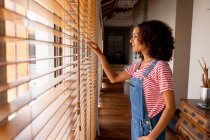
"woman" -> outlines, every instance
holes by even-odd
[[[165,130],[170,120],[173,116],[175,111],[175,100],[174,98],[172,73],[167,61],[170,61],[173,53],[174,45],[174,40],[172,34],[171,28],[166,24],[160,21],[152,20],[154,21],[146,21],[134,27],[130,41],[132,47],[132,51],[139,54],[141,59],[140,61],[131,65],[130,67],[118,74],[114,74],[109,65],[105,57],[98,47],[99,46],[91,41],[87,42],[90,47],[98,56],[101,64],[107,76],[112,83],[121,82],[125,80],[130,79],[130,98],[132,110],[132,114],[131,129],[132,140],[165,140]]]

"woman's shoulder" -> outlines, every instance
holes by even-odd
[[[159,60],[158,59],[157,65],[162,65],[169,66],[169,63],[167,61]]]
[[[159,60],[156,65],[156,68],[170,68],[169,63],[167,61]]]

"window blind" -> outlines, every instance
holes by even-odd
[[[26,140],[34,139],[38,140],[45,139],[55,139],[59,140],[74,139],[82,140],[95,139],[97,99],[96,83],[97,75],[96,71],[97,67],[97,63],[96,58],[89,49],[85,42],[88,37],[95,41],[96,32],[96,28],[103,29],[100,27],[96,27],[96,0],[7,0],[2,0],[0,3],[0,139],[5,140],[14,139],[19,140],[28,139]]]

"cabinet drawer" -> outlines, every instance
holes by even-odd
[[[196,140],[184,129],[186,128],[184,128],[180,125],[179,125],[177,130],[178,134],[182,137],[179,139],[184,140]]]
[[[185,103],[181,109],[182,113],[183,113],[188,117],[191,119],[197,124],[205,131],[208,133],[210,133],[210,124],[209,120],[208,120],[204,117],[198,113],[191,107],[186,104]]]
[[[180,130],[182,127],[183,129],[184,130],[187,132],[181,132],[183,133],[187,133],[189,138],[190,138],[189,140],[193,139],[198,140],[210,140],[210,136],[205,134],[205,133],[201,131],[197,128],[196,127],[196,126],[189,121],[189,120],[184,117],[182,117],[179,124],[180,128],[178,128],[178,132],[183,130]]]

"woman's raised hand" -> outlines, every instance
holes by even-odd
[[[91,49],[98,55],[99,55],[103,54],[97,44],[91,41],[88,41],[86,42]]]

